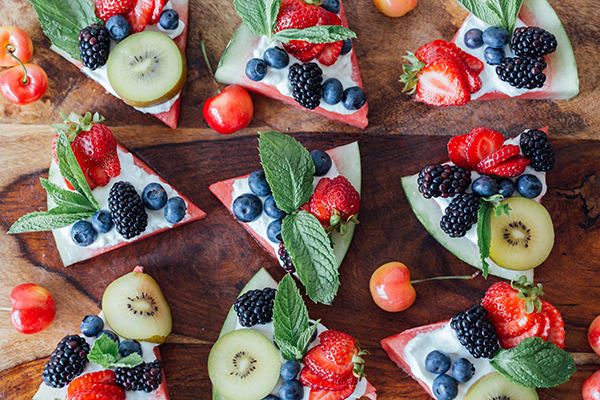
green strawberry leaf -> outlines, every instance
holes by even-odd
[[[42,231],[57,229],[68,226],[78,221],[89,217],[93,215],[96,211],[82,211],[78,209],[69,208],[64,206],[59,206],[47,211],[29,213],[19,218],[10,228],[8,234],[15,234],[27,232]]]
[[[309,318],[307,309],[293,278],[289,273],[280,282],[275,296],[273,308],[273,316],[274,338],[280,349],[284,358],[290,360],[297,360],[303,357],[306,346],[300,346],[303,339],[303,333],[310,329]]]
[[[322,25],[301,29],[286,29],[275,33],[274,38],[284,43],[294,40],[306,41],[312,43],[330,43],[353,38],[356,38],[356,34],[352,30],[340,25]]]

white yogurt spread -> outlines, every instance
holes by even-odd
[[[489,362],[489,359],[477,359],[472,356],[465,347],[461,345],[454,331],[448,322],[443,328],[416,336],[407,343],[404,349],[404,357],[414,377],[422,381],[432,389],[433,381],[437,375],[426,370],[425,367],[425,357],[432,351],[436,350],[441,351],[449,355],[452,361],[462,358],[466,358],[472,363],[475,368],[475,372],[472,378],[467,382],[458,384],[458,392],[457,399],[463,398],[474,383],[482,377],[488,374],[496,371]]]

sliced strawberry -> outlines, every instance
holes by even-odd
[[[447,60],[437,60],[424,67],[418,76],[418,82],[416,88],[415,100],[434,106],[464,105],[470,101],[470,92],[460,66]]]
[[[309,368],[305,366],[300,373],[299,378],[303,385],[308,387],[312,389],[318,390],[323,389],[335,391],[343,390],[347,387],[349,383],[354,382],[354,385],[356,385],[357,378],[352,375],[345,380],[338,381],[334,381],[326,379],[318,375]]]
[[[485,158],[476,165],[475,169],[479,172],[483,174],[489,174],[492,168],[496,166],[506,160],[520,153],[520,149],[519,146],[510,144],[512,145],[504,145],[499,149]]]
[[[304,357],[303,362],[309,368],[316,374],[328,380],[335,382],[343,381],[345,377],[347,377],[352,374],[354,366],[352,362],[340,365],[332,361],[328,355],[320,345],[311,349]]]
[[[516,155],[491,169],[490,173],[502,177],[514,177],[522,174],[527,166],[531,161],[521,155]]]
[[[322,52],[326,45],[327,44],[312,44],[303,51],[296,52],[290,51],[292,55],[302,62],[308,62],[312,60],[316,57]],[[287,45],[283,44],[284,48]]]
[[[537,336],[541,338],[546,341],[548,338],[550,333],[551,327],[551,325],[550,318],[546,315],[542,313],[541,318],[543,322],[543,327],[542,329]]]
[[[329,330],[320,334],[319,339],[322,347],[326,353],[329,359],[333,361],[337,364],[344,365],[342,364],[352,363],[353,356],[358,352],[356,345],[356,340],[349,334],[334,330]]]
[[[88,373],[81,376],[75,379],[69,384],[67,392],[68,396],[70,396],[76,391],[82,387],[90,385],[96,383],[111,384],[115,384],[115,375],[114,371],[110,370],[104,370],[98,372]]]
[[[478,127],[471,130],[471,131],[468,137],[467,144],[467,159],[471,168],[475,168],[478,163],[489,155],[498,150],[504,142],[504,138],[502,134],[491,129],[483,127]]]
[[[469,67],[457,53],[444,45],[436,45],[433,43],[439,41],[434,41],[420,48],[415,55],[419,58],[419,60],[427,64],[437,60],[441,60],[450,59],[460,66],[469,88],[470,93],[475,93],[480,89],[482,84],[481,80],[476,72],[472,71]]]
[[[426,59],[431,59],[431,53],[435,53],[441,48],[445,48],[454,52],[466,63],[469,68],[477,74],[481,73],[484,69],[484,65],[482,61],[458,48],[454,43],[439,39],[440,40],[435,40],[424,45],[415,52],[415,56],[420,60],[427,63]]]
[[[496,331],[499,336],[506,337],[513,337],[520,336],[532,327],[536,322],[535,317],[530,317],[527,313],[521,317],[507,320],[502,322],[498,322],[494,323]]]
[[[344,389],[339,391],[321,390],[310,390],[309,400],[343,400],[348,398],[355,390],[355,386],[349,385]]]
[[[154,0],[137,0],[137,1],[133,9],[128,13],[126,17],[131,25],[131,32],[135,33],[143,31],[150,21],[152,17],[154,10]]]
[[[556,308],[546,301],[542,300],[542,313],[548,317],[550,321],[550,332],[547,341],[556,344],[559,348],[564,348],[565,344],[565,335],[564,322],[560,313]]]
[[[329,66],[334,64],[337,60],[341,52],[343,45],[343,41],[334,42],[326,44],[322,51],[317,55],[317,59],[321,64]]]
[[[455,43],[451,42],[446,42],[448,47],[458,53],[463,60],[469,67],[473,71],[478,74],[482,72],[484,68],[483,62],[476,57],[466,52],[458,47]]]
[[[450,139],[447,146],[449,158],[456,165],[463,168],[469,170],[471,169],[468,163],[466,156],[466,150],[467,146],[468,134],[464,134],[462,135],[456,136]]]
[[[154,0],[154,7],[153,11],[149,24],[157,24],[159,21],[161,13],[163,9],[167,2],[167,0]]]
[[[125,15],[131,11],[135,4],[136,0],[95,0],[95,14],[101,19],[105,22],[113,16],[118,15]]]
[[[539,326],[539,320],[534,313],[526,313],[524,300],[518,297],[518,291],[512,288],[511,285],[505,282],[498,282],[489,287],[481,303],[488,313],[490,319],[496,328],[499,337],[513,337],[518,336],[532,329],[533,325],[537,323]]]
[[[304,29],[310,27],[328,24],[329,18],[326,10],[321,7],[307,4],[301,1],[289,1],[282,5],[279,12],[274,32],[278,32],[285,29]],[[326,44],[315,44],[304,41],[292,40],[282,45],[288,52],[303,62],[308,62],[318,55],[324,48]]]
[[[67,400],[125,400],[126,396],[124,390],[119,386],[112,384],[95,383],[93,384],[81,387],[71,395],[67,397]]]
[[[510,349],[515,347],[525,339],[530,337],[539,336],[544,329],[545,320],[541,314],[536,313],[532,315],[535,320],[535,322],[529,330],[518,336],[508,337],[499,336],[499,342],[501,347],[505,349]]]
[[[323,198],[326,191],[327,187],[332,180],[329,178],[322,178],[318,183],[310,200],[310,213],[314,215],[322,224],[328,225],[331,217],[331,209],[324,203]]]

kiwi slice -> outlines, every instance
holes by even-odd
[[[170,309],[156,281],[148,274],[137,271],[133,271],[113,281],[106,289],[102,299],[102,309],[108,325],[119,335],[125,338],[157,343],[162,343],[171,331],[172,322]]]
[[[278,382],[281,363],[279,353],[271,341],[259,332],[249,329],[241,329],[230,332],[218,339],[211,349],[208,360],[208,370],[210,379],[216,391],[227,400],[260,400],[266,397],[273,389]]]
[[[512,197],[500,202],[508,205],[510,209],[509,215],[491,216],[491,231],[490,258],[499,265],[505,268],[513,270],[526,270],[534,268],[541,264],[549,255],[554,243],[554,232],[551,218],[545,207],[530,199],[522,197]]]
[[[127,104],[137,107],[147,107],[165,102],[172,98],[180,92],[184,84],[186,75],[186,66],[185,57],[173,40],[163,33],[151,31],[144,31],[129,36],[118,44],[110,53],[107,64],[107,73],[110,84],[117,93]]]
[[[491,373],[481,378],[473,384],[465,396],[464,400],[538,400],[538,396],[535,389],[521,386],[510,381],[498,373]]]

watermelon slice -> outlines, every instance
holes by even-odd
[[[159,183],[164,187],[169,197],[179,196],[187,203],[187,212],[185,217],[179,222],[173,225],[169,224],[164,218],[163,210],[146,210],[148,214],[148,228],[143,233],[132,240],[126,240],[118,234],[114,228],[106,234],[99,233],[96,241],[87,247],[79,247],[70,239],[70,226],[53,230],[54,239],[62,261],[65,267],[80,261],[86,260],[166,230],[204,218],[207,214],[196,206],[187,198],[173,188],[155,172],[138,158],[122,146],[117,145],[118,153],[121,164],[121,174],[110,181],[107,186],[97,188],[93,190],[94,196],[99,203],[102,209],[108,209],[107,202],[109,190],[116,181],[124,180],[133,183],[139,195],[148,183],[154,182]],[[65,182],[56,163],[52,161],[49,171],[49,181],[66,188]],[[56,204],[48,197],[48,209],[52,208]]]
[[[483,84],[482,89],[472,95],[472,100],[489,100],[507,98],[544,99],[569,99],[579,94],[579,80],[576,62],[571,44],[564,28],[555,12],[547,0],[524,0],[523,5],[517,18],[517,26],[538,26],[555,35],[558,45],[555,52],[545,56],[548,67],[544,72],[547,78],[543,88],[531,90],[517,89],[500,80],[495,73],[496,66],[486,64],[480,76]],[[453,40],[460,48],[478,58],[484,60],[483,54],[485,46],[475,49],[468,48],[464,43],[464,35],[470,28],[478,28],[484,31],[488,26],[476,17],[470,14],[465,20]]]
[[[361,188],[361,167],[360,154],[358,142],[354,142],[349,144],[331,149],[327,151],[339,174],[345,176],[360,194]],[[234,183],[239,180],[247,178],[249,174],[212,184],[209,188],[212,193],[221,201],[230,212],[232,212],[232,207],[234,191]],[[337,266],[339,267],[348,249],[354,233],[355,228],[355,224],[351,223],[347,225],[347,232],[343,235],[337,232],[333,232],[331,237],[334,251],[337,261]],[[265,232],[261,234],[251,227],[251,223],[244,223],[240,222],[244,227],[263,248],[276,259],[278,259],[277,251],[280,245],[270,242]]]
[[[267,84],[265,80],[258,82],[248,79],[245,73],[246,62],[253,57],[262,57],[262,52],[258,54],[253,54],[259,46],[265,48],[269,46],[268,40],[254,35],[243,22],[233,35],[220,60],[215,76],[218,81],[227,84],[238,84],[250,90],[263,95],[303,109],[308,110],[301,106],[289,95],[282,93],[278,87],[287,87],[287,67],[276,72],[280,79],[276,84]],[[336,77],[344,84],[344,88],[351,86],[363,87],[354,47],[348,54],[340,56],[336,63],[330,67],[319,64],[324,73],[324,79],[331,77]],[[368,103],[356,111],[346,110],[341,103],[331,107],[321,100],[321,105],[312,111],[327,118],[358,127],[364,129],[368,124]],[[343,26],[348,27],[348,23],[342,2],[340,0],[340,9],[339,16]],[[298,61],[291,54],[289,66]],[[340,76],[339,70],[345,71],[344,76]],[[268,71],[267,80],[270,74],[273,70]],[[345,84],[344,81],[350,82],[354,84]]]
[[[264,268],[261,268],[248,282],[241,291],[238,296],[238,297],[251,290],[262,289],[268,287],[277,288],[278,284]],[[238,320],[232,305],[227,315],[219,334],[219,338],[236,329]],[[375,388],[364,378],[364,392],[361,398],[365,397],[372,400],[376,400],[377,396]],[[272,338],[272,324],[262,325],[261,333],[265,334],[267,337]],[[213,389],[212,396],[213,400],[227,400]],[[308,399],[308,392],[306,389],[304,399]],[[325,326],[320,326],[320,331],[325,330]],[[257,329],[256,325],[253,329]]]

